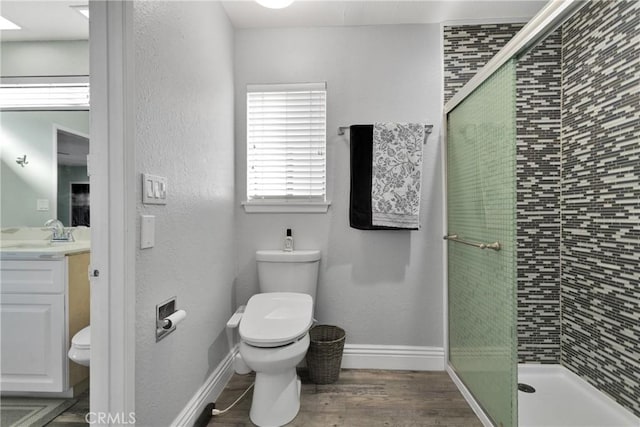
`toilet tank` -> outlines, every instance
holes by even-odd
[[[258,276],[260,292],[295,292],[309,294],[315,303],[318,277],[318,271],[321,254],[320,250],[297,250],[288,252],[280,250],[261,250],[256,252],[256,258],[258,269]]]

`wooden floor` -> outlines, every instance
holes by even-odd
[[[86,421],[86,416],[89,411],[89,389],[76,397],[77,401],[75,404],[59,415],[46,425],[46,427],[77,427],[90,426]]]
[[[442,372],[391,371],[373,370],[342,370],[338,382],[328,385],[316,385],[309,382],[305,371],[298,372],[303,382],[300,413],[288,426],[313,427],[345,426],[352,427],[366,427],[387,426],[398,427],[423,426],[473,427],[482,425],[447,374]],[[222,415],[213,418],[207,426],[252,426],[249,416],[252,394],[251,390],[233,409]],[[253,382],[253,374],[242,376],[235,374],[216,403],[216,408],[224,409],[240,396],[245,389]]]

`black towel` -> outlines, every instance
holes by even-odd
[[[373,125],[352,125],[350,128],[350,157],[351,171],[350,194],[350,206],[349,213],[350,225],[352,228],[364,230],[409,230],[404,228],[377,226],[372,225],[371,193],[372,187],[372,168],[373,146]]]

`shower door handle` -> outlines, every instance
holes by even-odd
[[[450,235],[445,235],[442,239],[464,244],[482,249],[491,249],[497,251],[501,250],[501,246],[498,241],[491,243],[472,242],[461,239],[459,237],[457,234],[452,234]]]

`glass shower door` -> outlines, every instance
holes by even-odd
[[[458,376],[497,426],[517,426],[516,259],[516,158],[515,59],[504,65],[453,110],[448,115],[447,168],[448,233],[466,241],[485,243],[500,242],[501,250],[484,249],[449,240],[448,249],[449,362]]]

